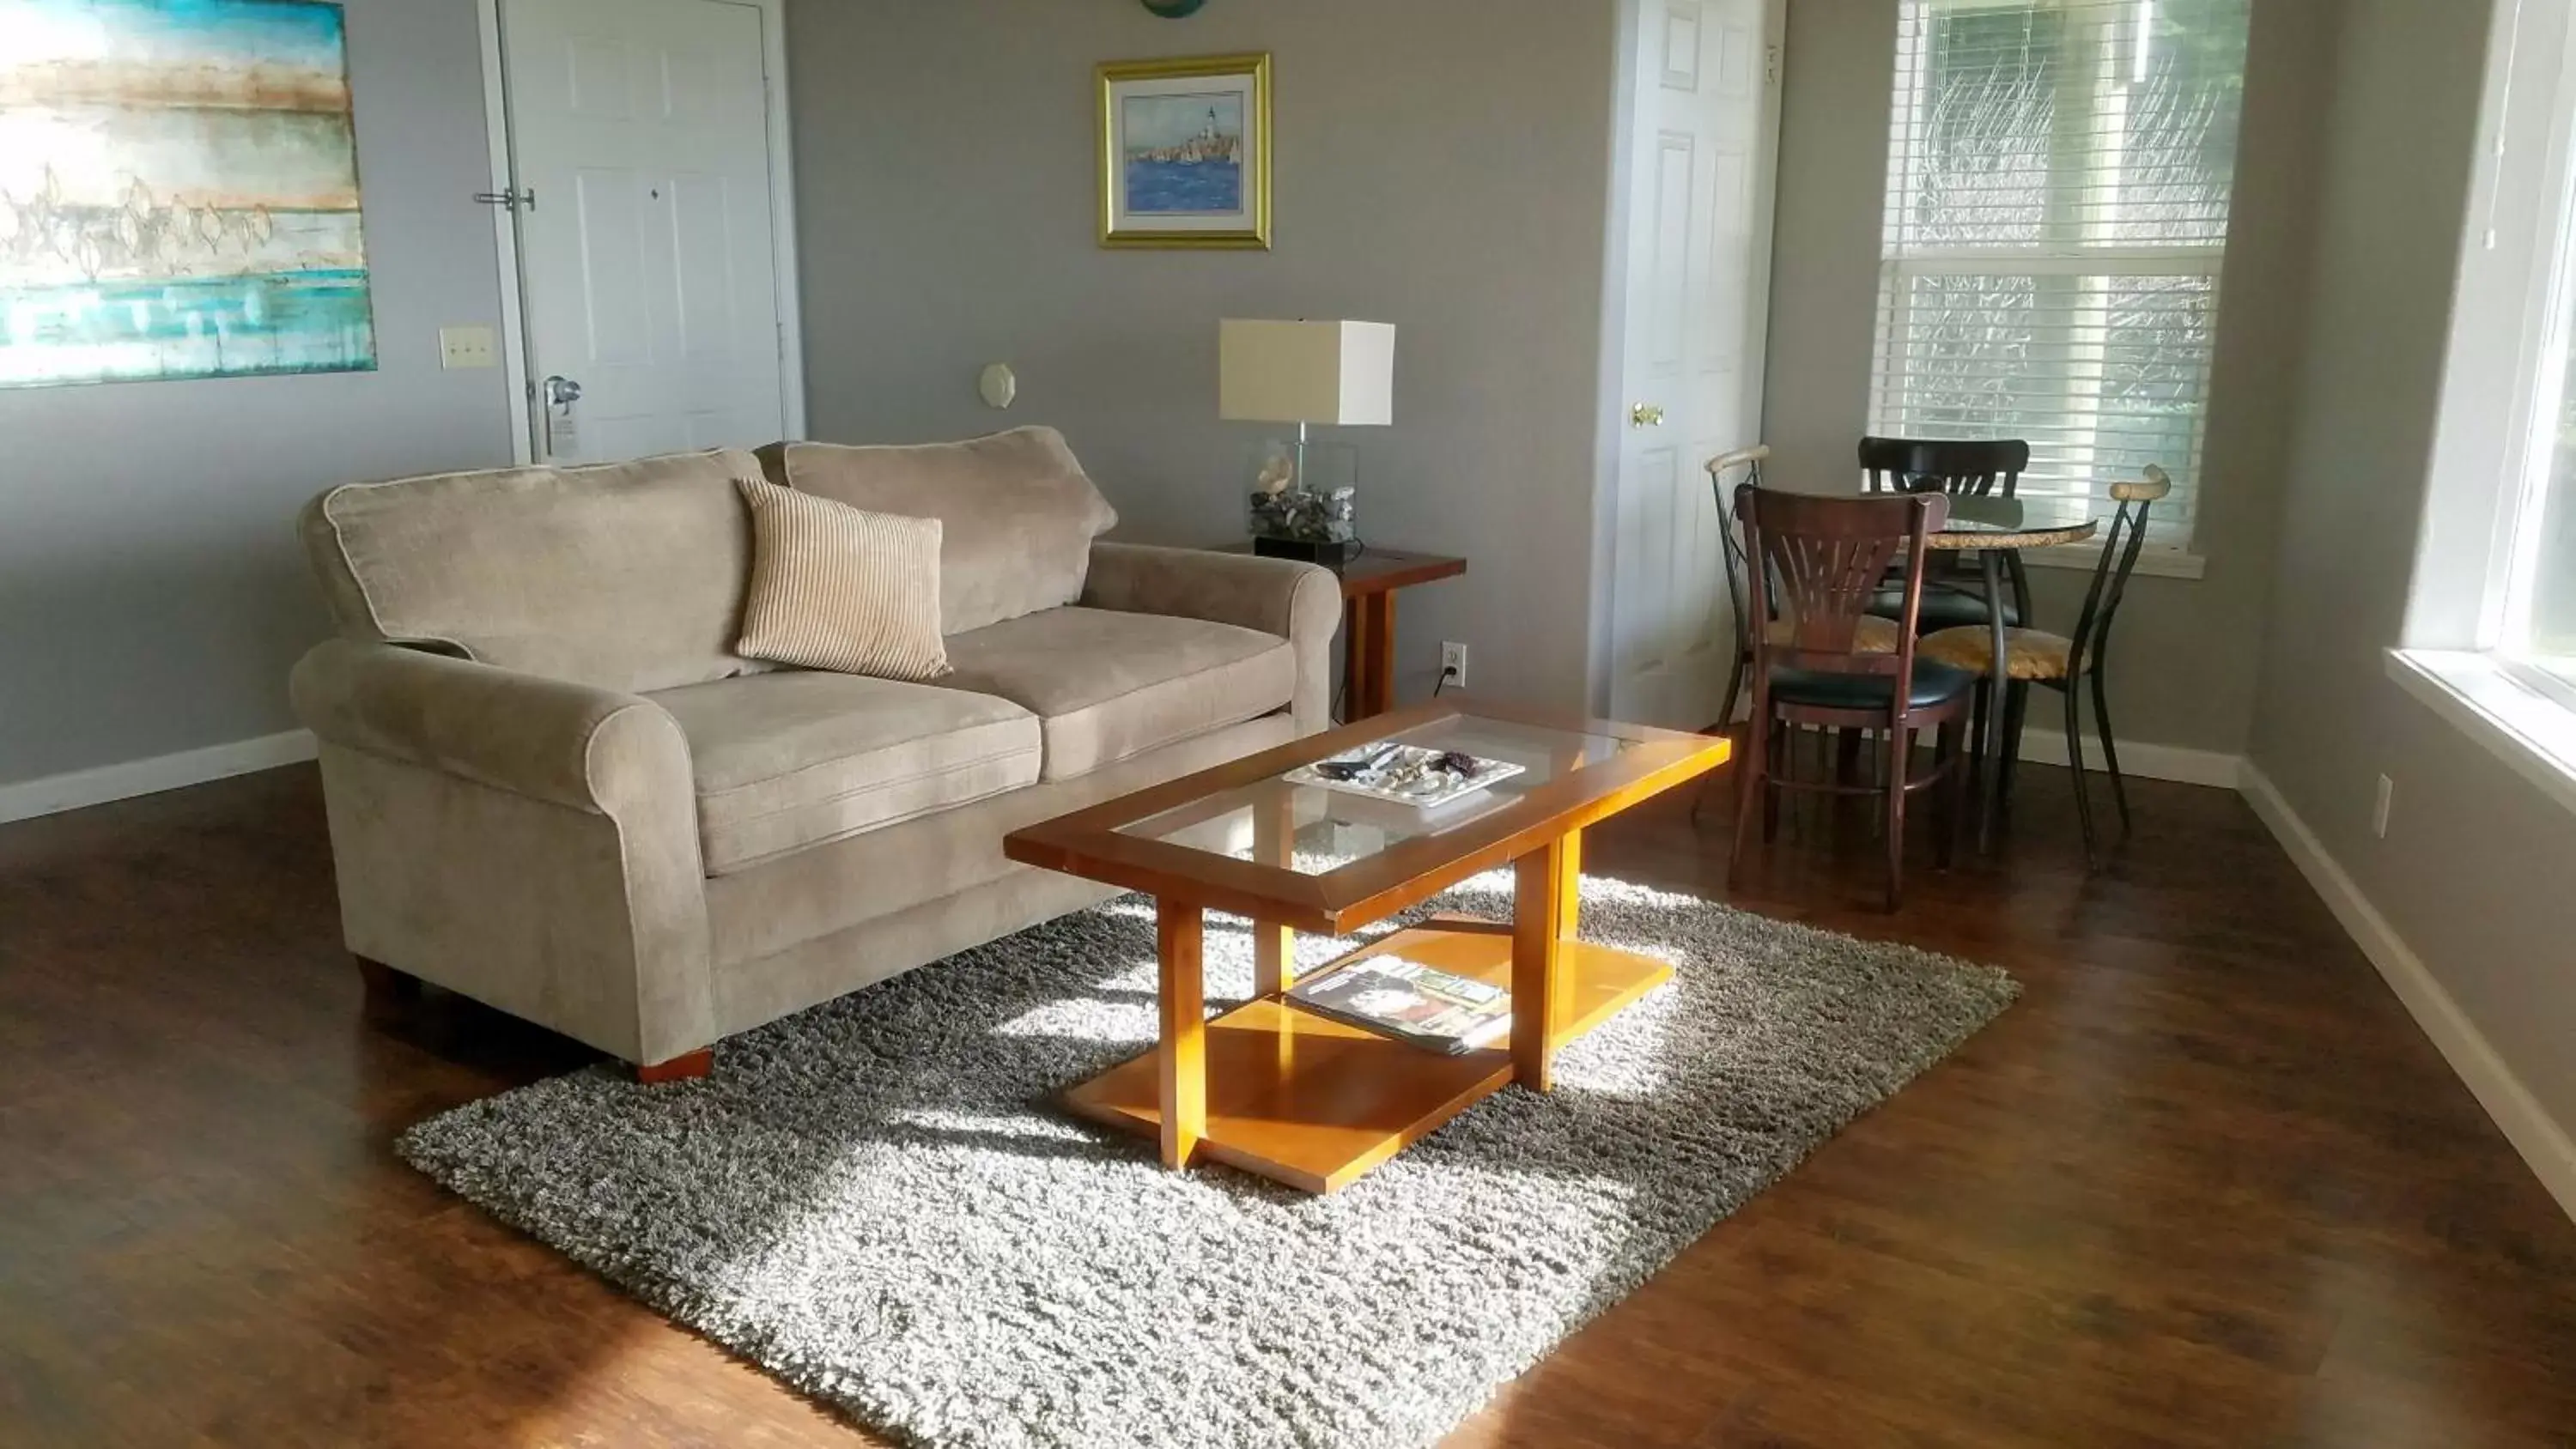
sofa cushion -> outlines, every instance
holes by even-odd
[[[1040,777],[1040,722],[1019,705],[987,694],[840,674],[796,671],[687,686],[651,696],[677,720],[690,746],[705,870],[718,877],[798,849],[1026,786]]]
[[[1068,779],[1181,739],[1289,706],[1295,687],[1296,661],[1290,644],[1278,636],[1236,626],[1163,615],[1068,607],[1025,616],[948,639],[953,671],[939,685],[1003,697],[1032,711],[1043,724],[1045,780]]]
[[[794,948],[954,893],[1033,872],[1006,859],[1004,838],[1015,830],[1286,743],[1296,737],[1294,718],[1281,714],[1224,727],[1067,781],[1047,782],[796,852],[708,882],[705,894],[713,959],[719,970]]]
[[[313,500],[300,520],[304,542],[344,634],[362,639],[439,645],[481,663],[610,689],[643,692],[766,670],[734,651],[751,554],[748,518],[734,479],[760,477],[758,461],[747,453],[725,450],[582,468],[515,468],[343,485]]]
[[[938,611],[938,577],[942,525],[938,520],[872,512],[749,478],[738,483],[753,518],[755,562],[745,604],[739,653],[779,663],[907,681],[931,680],[948,672]]]
[[[1092,539],[1116,524],[1115,512],[1084,473],[1060,434],[1050,428],[1022,428],[966,442],[916,446],[854,446],[800,442],[773,444],[758,454],[770,481],[871,511],[941,519],[944,530],[941,560],[941,627],[952,635],[1077,601],[1084,585]]]

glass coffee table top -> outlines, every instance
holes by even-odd
[[[1119,833],[1242,861],[1255,861],[1313,876],[1374,857],[1411,840],[1453,832],[1506,808],[1575,770],[1607,763],[1639,743],[1634,740],[1469,715],[1460,715],[1386,733],[1383,740],[1516,764],[1522,772],[1441,806],[1423,808],[1273,776],[1218,791],[1117,827]]]
[[[1707,773],[1729,755],[1725,738],[1544,713],[1481,701],[1437,700],[1299,739],[1265,752],[1145,788],[1008,834],[1003,850],[1014,861],[1308,931],[1345,933]],[[1285,779],[1301,767],[1385,740],[1517,764],[1521,772],[1444,805],[1426,808]]]

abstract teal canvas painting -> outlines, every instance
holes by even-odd
[[[372,370],[375,350],[342,7],[317,0],[0,0],[0,387]]]

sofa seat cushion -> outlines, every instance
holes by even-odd
[[[796,850],[1027,786],[1039,778],[1042,746],[1039,721],[1025,708],[988,694],[841,674],[795,671],[693,685],[650,696],[677,720],[690,748],[705,869],[710,876],[724,876]]]
[[[1070,779],[1173,742],[1288,707],[1297,681],[1294,651],[1284,638],[1237,626],[1156,614],[1069,607],[1035,613],[948,638],[951,673],[939,685],[1006,698],[1036,714],[1043,727],[1045,780]]]

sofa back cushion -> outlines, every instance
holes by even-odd
[[[343,632],[353,637],[439,645],[482,663],[608,688],[642,693],[768,669],[733,652],[751,559],[749,520],[734,480],[760,477],[758,460],[744,452],[723,450],[588,467],[503,469],[344,485],[313,500],[300,520],[304,541]]]
[[[1084,472],[1058,431],[1031,426],[960,443],[913,446],[856,446],[802,442],[775,444],[759,452],[770,481],[873,512],[937,518],[942,522],[941,587],[942,631],[951,636],[1077,601],[1085,584],[1091,541],[1116,523],[1115,512]]]

